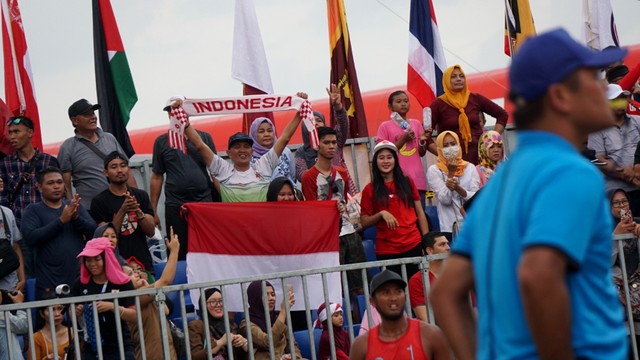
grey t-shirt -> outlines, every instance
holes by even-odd
[[[169,147],[167,139],[168,135],[165,133],[157,138],[154,143],[153,154],[153,164],[152,171],[156,174],[162,175],[166,174],[165,191],[165,204],[175,205],[179,206],[186,202],[195,202],[212,201],[211,192],[209,181],[205,176],[206,166],[203,159],[193,144],[189,140],[185,141],[187,148],[188,154],[184,154],[182,151]],[[215,153],[216,149],[210,134],[202,131],[198,131],[199,135],[207,146]]]
[[[16,243],[22,239],[21,233],[16,223],[15,218],[12,212],[9,208],[0,205],[0,210],[4,213],[4,217],[5,217],[7,221],[7,225],[11,235],[7,237],[5,232],[5,228],[2,216],[0,216],[0,239],[4,239],[7,238],[10,242],[12,246]],[[0,290],[5,290],[10,291],[14,290],[18,282],[17,270],[0,279]]]
[[[61,145],[58,156],[58,162],[63,173],[71,173],[73,185],[81,198],[81,202],[86,209],[90,208],[91,202],[95,196],[108,188],[107,178],[104,174],[104,160],[83,143],[80,139],[85,138],[76,133],[73,137],[69,138]],[[99,128],[96,131],[99,139],[93,144],[106,155],[116,150],[125,157],[127,156],[113,135]]]

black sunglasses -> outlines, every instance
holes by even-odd
[[[334,180],[331,176],[327,176],[326,180],[328,184],[331,188],[333,193],[334,193],[338,194],[340,191],[338,186]]]
[[[33,129],[33,124],[30,119],[23,117],[13,117],[15,118],[11,118],[7,121],[6,126],[14,125],[18,125],[22,123],[23,123],[23,125],[30,129]]]

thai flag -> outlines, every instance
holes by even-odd
[[[243,277],[316,268],[327,268],[339,265],[339,216],[334,201],[297,201],[293,202],[186,203],[188,227],[187,280],[191,283],[225,280]],[[317,308],[324,300],[321,275],[306,276],[310,308]],[[225,286],[225,311],[243,311],[240,285]],[[327,282],[330,301],[340,303],[342,296],[340,274],[335,272],[327,274]],[[304,310],[302,278],[296,277],[285,279],[285,284],[292,285],[298,300],[292,310]],[[278,295],[277,310],[282,299],[282,283],[275,279],[272,283]],[[194,290],[190,294],[194,304],[198,307],[199,292]]]
[[[434,99],[443,93],[442,78],[446,63],[439,33],[433,4],[431,0],[412,0],[410,10],[408,72],[407,88],[418,100],[423,108],[429,106]]]

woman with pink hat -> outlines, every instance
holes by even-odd
[[[97,341],[95,334],[95,327],[92,304],[88,303],[76,306],[76,312],[78,316],[84,316],[86,325],[85,330],[85,344],[82,359],[98,359],[98,345],[102,348],[103,359],[120,359],[116,326],[116,312],[119,313],[125,359],[130,360],[135,358],[133,346],[130,333],[125,321],[132,322],[137,320],[134,298],[120,298],[118,307],[110,300],[94,302],[98,316],[98,324],[100,328],[101,342]],[[73,287],[73,296],[78,296],[120,292],[135,289],[129,277],[122,270],[114,254],[114,250],[108,238],[97,238],[87,242],[82,252],[77,257],[81,260],[80,278]]]

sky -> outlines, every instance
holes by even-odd
[[[243,86],[231,77],[231,59],[233,36],[234,0],[111,0],[131,69],[139,100],[132,111],[128,129],[136,129],[167,124],[166,116],[161,110],[166,100],[173,95],[192,97],[221,97],[241,95]],[[94,77],[91,0],[19,0],[30,55],[44,143],[59,142],[73,135],[73,129],[67,115],[68,106],[80,97],[97,102]],[[298,91],[308,92],[310,99],[327,98],[325,90],[329,82],[330,60],[326,8],[326,0],[254,0],[255,6],[275,93],[292,94]],[[405,88],[408,46],[409,0],[344,0],[359,84],[362,92],[392,87]],[[448,65],[461,64],[467,74],[506,67],[510,61],[503,51],[504,0],[433,0]],[[538,32],[561,26],[566,28],[576,39],[580,39],[582,0],[529,0]],[[611,0],[622,45],[640,43],[640,28],[637,24],[637,16],[640,12],[640,0]]]

